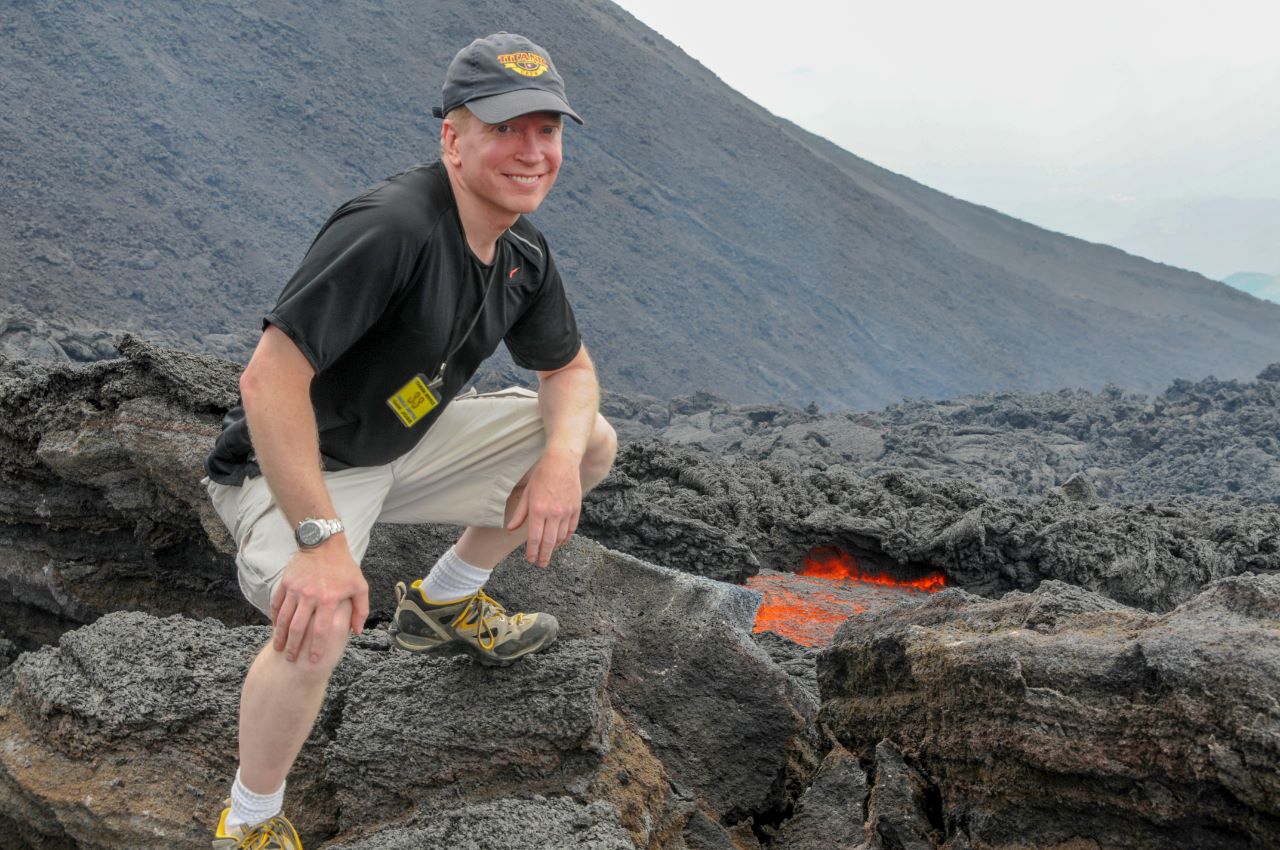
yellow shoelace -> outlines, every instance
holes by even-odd
[[[243,836],[236,846],[236,850],[267,850],[273,846],[288,850],[303,850],[300,838],[288,820],[281,816],[276,816],[265,822],[256,826]],[[286,840],[293,844],[285,844]]]
[[[451,625],[455,627],[464,626],[474,622],[477,629],[477,642],[486,650],[492,650],[499,636],[498,632],[490,623],[490,619],[506,619],[505,607],[480,590],[475,595]],[[510,620],[517,625],[522,622],[524,614],[520,613]]]

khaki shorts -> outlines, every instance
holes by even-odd
[[[358,563],[366,552],[373,523],[440,523],[482,527],[504,526],[505,504],[513,487],[539,459],[546,443],[536,392],[515,387],[478,395],[474,390],[453,400],[414,449],[389,464],[323,473],[352,555]],[[239,585],[247,600],[269,617],[272,596],[288,561],[297,550],[294,531],[277,505],[263,477],[258,476],[237,487],[204,480],[215,509],[236,541]]]

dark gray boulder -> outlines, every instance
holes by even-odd
[[[931,827],[926,809],[925,797],[931,789],[920,773],[907,765],[897,747],[888,739],[876,745],[874,753],[875,765],[874,785],[869,796],[867,830],[870,837],[869,846],[875,850],[932,850],[940,843],[941,833]]]
[[[1110,847],[1273,848],[1280,829],[1280,669],[1280,577],[1245,575],[1216,581],[1194,598],[1163,617],[1138,611],[1073,586],[1047,581],[1032,594],[1012,593],[994,602],[949,589],[922,603],[849,620],[819,660],[823,721],[850,751],[883,762],[877,744],[888,739],[918,778],[896,786],[921,801],[939,838],[982,846],[1009,844],[1051,846],[1075,839]]]
[[[584,805],[570,799],[535,795],[529,798],[506,798],[445,810],[435,810],[408,825],[385,828],[355,841],[326,845],[331,850],[490,850],[509,847],[545,848],[549,850],[635,850],[636,846],[619,824],[617,810],[601,801]]]
[[[638,731],[672,775],[728,824],[782,810],[804,786],[820,755],[812,724],[818,702],[749,637],[759,596],[752,591],[667,569],[582,541],[572,541],[551,560],[550,575],[513,557],[496,573],[489,587],[502,599],[519,599],[526,609],[556,611],[564,636],[611,635],[614,640],[610,689],[619,710],[636,724]]]
[[[327,779],[333,785],[344,828],[390,820],[420,805],[561,790],[588,777],[600,769],[609,743],[613,714],[605,686],[610,666],[610,646],[607,640],[559,640],[553,647],[510,668],[483,668],[464,656],[445,658],[396,652],[386,663],[363,673],[344,692],[342,715],[325,754]]]
[[[239,597],[227,535],[200,486],[202,460],[217,434],[220,416],[235,399],[237,367],[228,362],[166,350],[127,338],[120,348],[127,357],[79,367],[0,362],[0,605],[15,638],[26,648],[53,641],[68,627],[89,622],[107,611],[127,609],[217,617],[227,623],[252,623],[258,618]]]
[[[670,799],[664,770],[614,710],[606,688],[610,655],[607,640],[566,640],[509,669],[475,667],[467,658],[390,653],[385,631],[355,639],[334,674],[321,715],[290,777],[285,803],[307,846],[393,824],[420,810],[442,813],[511,797],[570,796],[578,803],[554,803],[543,819],[566,840],[595,834],[605,847],[631,847],[633,834],[642,847],[679,828],[691,810]],[[111,614],[63,636],[58,646],[23,655],[8,673],[0,707],[0,807],[24,847],[74,846],[86,850],[191,846],[207,841],[235,767],[238,701],[245,671],[269,630],[133,612]],[[477,812],[463,812],[459,823],[471,823]]]
[[[807,470],[846,468],[868,477],[896,471],[975,484],[994,496],[1038,497],[1083,475],[1100,498],[1128,502],[1188,497],[1239,497],[1258,502],[1280,504],[1280,390],[1274,375],[1280,373],[1280,364],[1272,364],[1253,381],[1177,380],[1153,399],[1110,386],[1100,391],[995,392],[943,400],[906,400],[877,411],[841,411],[823,414],[786,405],[734,405],[722,399],[697,405],[672,403],[667,421],[640,413],[644,406],[616,400],[609,409],[620,432],[633,439],[652,438],[706,450],[726,460],[740,457]]]
[[[736,581],[762,567],[795,572],[813,547],[836,545],[855,555],[865,567],[912,579],[941,569],[951,584],[992,596],[1011,589],[1030,590],[1050,578],[1097,590],[1124,603],[1164,611],[1191,597],[1210,580],[1247,571],[1280,571],[1280,507],[1233,500],[1127,504],[1074,501],[1052,491],[1040,498],[994,497],[979,487],[952,480],[934,480],[902,471],[867,479],[839,466],[819,472],[741,458],[727,462],[701,450],[649,440],[623,447],[611,476],[584,501],[583,531],[597,540],[688,571]]]
[[[557,553],[547,571],[514,558],[502,566],[490,589],[523,610],[552,610],[562,619],[562,638],[547,651],[504,669],[478,668],[464,657],[389,654],[385,632],[375,630],[356,640],[336,672],[320,720],[291,777],[287,805],[310,845],[401,822],[420,809],[444,812],[501,798],[570,797],[581,806],[604,800],[636,846],[679,848],[690,822],[706,820],[702,832],[739,842],[754,820],[777,818],[803,789],[820,755],[811,728],[817,700],[756,645],[747,634],[758,598],[750,591],[654,566],[577,539]],[[62,636],[58,644],[22,656],[6,674],[12,684],[0,700],[0,733],[9,743],[0,757],[0,801],[26,842],[43,847],[67,840],[85,848],[160,847],[205,838],[234,769],[236,708],[244,670],[269,631],[262,627],[228,628],[215,621],[115,612]]]
[[[163,848],[206,841],[236,766],[236,734],[240,688],[250,662],[270,632],[260,627],[227,628],[215,621],[120,612],[106,615],[90,626],[64,634],[57,645],[22,655],[10,670],[13,686],[0,708],[0,735],[7,743],[0,753],[0,807],[14,823],[16,834],[36,848],[70,842],[84,850]],[[296,825],[308,837],[330,835],[336,827],[333,791],[323,773],[323,753],[341,706],[343,689],[359,672],[387,655],[372,637],[349,649],[337,671],[318,722],[289,781],[289,804],[301,812]]]
[[[814,776],[811,784],[797,802],[794,815],[783,824],[770,844],[771,850],[860,850],[866,846],[864,824],[867,820],[869,789],[868,779],[856,756],[837,744],[826,755]]]

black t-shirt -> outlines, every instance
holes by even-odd
[[[579,351],[580,336],[558,272],[542,235],[522,217],[498,240],[494,262],[482,265],[466,244],[446,170],[438,162],[396,175],[339,208],[325,224],[264,323],[277,326],[295,342],[317,372],[310,388],[324,465],[329,470],[388,463],[412,448],[481,364],[504,340],[516,364],[532,370],[554,370],[567,364]],[[223,431],[204,466],[211,480],[234,485],[259,474],[241,405],[224,417]],[[437,374],[447,352],[453,349],[438,392],[439,405],[415,418],[412,397]]]

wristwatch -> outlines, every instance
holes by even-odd
[[[313,548],[319,545],[335,534],[342,533],[344,529],[340,519],[325,519],[308,517],[299,523],[295,531],[295,538],[299,546],[303,548]]]

